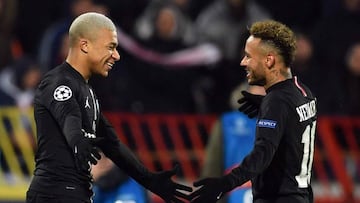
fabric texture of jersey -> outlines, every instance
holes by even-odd
[[[148,180],[150,173],[127,147],[119,140],[113,127],[105,118],[101,113],[99,103],[93,90],[80,74],[75,69],[65,62],[46,74],[40,84],[36,92],[34,103],[34,111],[37,128],[37,132],[38,148],[35,156],[36,164],[33,179],[29,189],[43,193],[61,195],[77,198],[83,201],[91,202],[92,192],[92,178],[88,170],[78,170],[75,163],[74,150],[71,143],[84,137],[91,139],[96,137],[100,138],[104,138],[101,143],[97,143],[97,147],[101,149],[104,154],[126,173],[140,183],[143,183]]]
[[[35,120],[37,125],[38,147],[35,158],[36,160],[36,168],[34,172],[34,177],[30,189],[34,190],[45,191],[56,194],[75,197],[88,200],[92,196],[91,188],[92,178],[88,170],[78,171],[75,166],[74,152],[64,134],[67,129],[75,129],[67,135],[71,139],[77,139],[84,135],[83,131],[96,135],[96,127],[99,121],[99,106],[98,101],[92,89],[78,72],[67,63],[63,63],[45,75],[36,92],[34,103]],[[72,122],[70,127],[64,120],[69,117],[73,117],[80,122]]]
[[[251,178],[254,200],[259,198],[264,199],[272,199],[283,196],[292,195],[309,195],[310,183],[314,150],[314,146],[316,122],[316,100],[310,90],[294,77],[276,84],[267,89],[267,94],[264,98],[260,107],[256,127],[256,135],[254,148],[250,153],[238,167],[232,170],[230,175],[231,179],[230,183],[234,186],[242,184]]]

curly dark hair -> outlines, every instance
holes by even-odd
[[[271,20],[262,21],[256,22],[250,27],[250,34],[257,38],[259,38],[264,42],[270,45],[276,49],[279,53],[279,55],[283,57],[284,62],[287,67],[290,67],[294,60],[296,48],[296,38],[293,32],[290,28],[283,24],[277,21]]]

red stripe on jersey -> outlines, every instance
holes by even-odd
[[[298,82],[296,75],[294,78],[295,85],[296,85],[299,90],[300,88],[301,93],[302,91],[303,96],[305,96],[306,98],[307,94],[306,92],[303,88],[303,87],[300,86]]]

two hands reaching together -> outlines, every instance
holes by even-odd
[[[200,179],[192,184],[196,187],[201,187],[189,195],[188,200],[192,203],[214,203],[216,202],[223,197],[225,193],[229,192],[231,189],[230,185],[227,180],[227,176],[223,176],[223,177],[214,178],[216,177]]]
[[[193,183],[193,186],[201,188],[194,191],[192,188],[175,182],[171,180],[171,177],[175,175],[177,170],[177,166],[173,169],[168,171],[164,171],[160,172],[154,174],[154,179],[153,177],[151,183],[147,188],[151,191],[159,196],[167,203],[183,203],[187,202],[186,199],[192,203],[214,203],[221,199],[225,193],[231,190],[225,176],[217,178],[205,178],[197,181]]]
[[[225,176],[216,178],[205,178],[197,181],[193,183],[193,186],[200,188],[198,189],[188,195],[184,198],[188,200],[192,203],[215,203],[224,196],[224,194],[228,192],[232,189],[226,174]],[[264,95],[259,95],[250,93],[246,91],[241,91],[243,97],[237,101],[240,104],[239,111],[245,113],[249,118],[253,118],[257,116],[261,104],[264,97]]]
[[[191,187],[174,182],[171,178],[178,172],[178,166],[176,166],[171,170],[163,171],[152,173],[143,184],[146,188],[163,199],[167,203],[185,203],[185,201],[189,201],[192,203],[215,203],[224,196],[224,194],[228,192],[232,189],[229,182],[227,175],[220,177],[205,178],[194,182],[193,186],[199,188],[194,191]],[[100,159],[100,155],[98,151],[94,146],[94,143],[101,141],[96,139],[92,140],[85,139],[81,139],[74,147],[77,166],[79,168],[88,169],[90,164],[96,164],[98,159]],[[252,94],[246,91],[242,91],[243,98],[239,99],[238,102],[240,104],[239,111],[243,112],[250,118],[257,116],[260,105],[264,96],[260,95]]]

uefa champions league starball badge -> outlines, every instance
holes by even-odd
[[[55,89],[55,90],[53,95],[55,100],[60,101],[65,101],[71,98],[72,97],[72,93],[71,89],[67,86],[63,85],[60,86]]]

